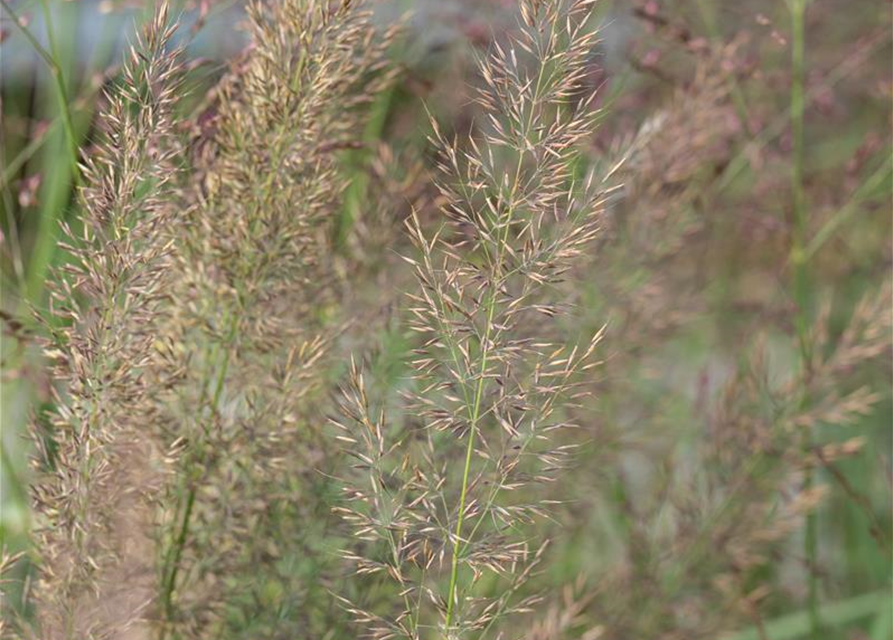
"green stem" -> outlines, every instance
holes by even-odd
[[[174,544],[173,555],[171,567],[164,585],[163,596],[163,605],[168,621],[172,617],[173,611],[173,594],[179,569],[180,562],[188,533],[192,510],[194,505],[196,493],[195,488],[195,483],[190,483],[185,509],[180,530]],[[164,631],[162,631],[162,639],[164,636]]]
[[[496,272],[497,277],[493,283],[493,290],[491,294],[487,316],[487,323],[482,350],[482,358],[480,376],[476,390],[470,424],[469,440],[466,448],[465,461],[455,537],[453,543],[450,578],[445,625],[447,632],[449,632],[458,585],[458,564],[461,547],[461,538],[473,450],[476,437],[489,354],[489,347],[500,282],[505,277],[502,273],[503,251],[508,242],[517,202],[517,198],[525,152],[520,150],[517,162],[506,214],[505,230],[503,236],[497,235],[501,241],[497,249],[496,262],[492,265]],[[529,134],[532,128],[545,72],[544,65],[539,66],[530,109],[527,119],[525,133]]]
[[[456,529],[454,538],[451,565],[451,571],[445,625],[448,629],[451,623],[455,596],[457,587],[459,554],[471,463],[481,406],[484,387],[484,381],[488,362],[490,337],[495,306],[495,291],[488,311],[487,324],[482,354],[480,378],[476,389],[466,452]]]
[[[814,234],[804,249],[804,262],[808,262],[824,245],[827,241],[833,237],[837,230],[855,214],[859,211],[859,206],[868,198],[879,189],[890,183],[893,176],[893,158],[888,156],[884,163],[858,187],[850,200]]]
[[[68,148],[72,174],[76,186],[82,186],[78,156],[78,145],[75,137],[65,79],[58,61],[59,57],[55,38],[51,12],[47,0],[41,0],[41,3],[45,21],[52,62],[50,66],[56,88],[56,92]]]
[[[722,34],[717,23],[716,16],[716,8],[715,3],[704,0],[697,0],[697,6],[703,22],[707,30],[708,35],[712,43],[721,42]],[[732,73],[731,80],[731,91],[734,104],[739,118],[746,132],[750,130],[750,118],[746,98],[739,82],[736,76]]]
[[[505,224],[505,231],[497,251],[496,261],[493,266],[496,270],[497,277],[493,284],[489,304],[485,334],[482,345],[481,368],[470,419],[470,429],[466,451],[459,508],[451,562],[451,570],[445,626],[448,630],[452,620],[454,602],[458,585],[458,564],[460,553],[461,538],[473,450],[480,413],[489,354],[490,341],[500,282],[503,257],[503,249],[507,244],[515,208],[515,202],[524,156],[522,152],[518,159],[512,191]],[[541,69],[534,95],[538,95],[542,74]]]
[[[162,587],[162,602],[166,617],[169,622],[173,615],[173,597],[183,552],[187,541],[197,490],[197,482],[192,478],[188,483],[185,507],[179,531],[169,554],[170,560],[166,569],[164,583]],[[212,415],[217,412],[230,361],[231,346],[236,334],[238,325],[237,318],[233,317],[226,337],[223,343],[224,352],[222,362],[218,370],[210,405]],[[160,640],[164,640],[166,636],[166,630],[163,626],[160,635]]]
[[[78,160],[78,148],[77,137],[73,125],[65,78],[59,63],[60,58],[55,37],[50,10],[46,0],[41,0],[49,43],[50,51],[43,47],[6,0],[0,0],[0,3],[13,22],[48,68],[53,79],[53,85],[65,138],[65,146],[69,160],[71,177],[77,188],[83,185]],[[52,263],[56,247],[56,235],[53,225],[60,217],[67,199],[68,185],[68,177],[63,175],[64,185],[57,185],[65,190],[64,201],[59,201],[57,205],[44,207],[38,221],[38,228],[28,267],[24,293],[26,299],[36,303],[42,290],[47,266]]]
[[[41,1],[51,51],[47,51],[24,25],[19,17],[6,0],[0,0],[0,3],[10,16],[12,21],[47,65],[53,78],[68,147],[69,157],[73,177],[77,187],[82,185],[78,160],[78,147],[74,133],[64,76],[61,68],[57,61],[58,58],[50,11],[46,0]]]

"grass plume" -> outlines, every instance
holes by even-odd
[[[151,362],[170,249],[163,230],[170,220],[170,187],[174,173],[173,111],[178,89],[178,50],[168,50],[173,28],[169,25],[167,5],[162,5],[137,41],[123,67],[119,84],[108,93],[101,137],[94,152],[86,158],[83,170],[86,185],[80,194],[84,214],[82,230],[64,229],[72,261],[61,268],[49,304],[47,357],[55,362],[54,377],[65,382],[65,391],[56,395],[50,433],[40,428],[36,431],[38,480],[33,486],[33,502],[39,519],[35,532],[41,573],[33,589],[41,638],[102,638],[110,616],[118,615],[104,607],[103,596],[123,562],[123,541],[117,528],[117,510],[138,488],[121,481],[127,474],[121,459],[147,417],[141,408],[147,392],[144,372]]]
[[[340,509],[361,539],[386,549],[380,557],[347,552],[361,574],[386,573],[398,586],[405,605],[388,616],[347,604],[374,638],[483,637],[503,616],[528,609],[536,599],[513,600],[542,555],[523,535],[522,525],[544,515],[545,503],[518,497],[554,477],[573,447],[562,443],[556,432],[569,427],[565,411],[575,399],[575,376],[591,367],[600,332],[581,347],[562,345],[532,328],[567,311],[547,296],[594,238],[609,193],[592,174],[579,184],[571,171],[582,139],[591,133],[597,113],[592,107],[593,92],[585,90],[584,71],[596,37],[588,22],[592,1],[564,2],[523,2],[520,31],[479,64],[484,86],[476,97],[486,115],[482,136],[470,139],[464,149],[444,138],[435,121],[432,142],[440,154],[438,186],[448,224],[429,238],[414,215],[407,225],[419,258],[406,258],[414,269],[419,289],[410,296],[411,329],[423,340],[412,362],[415,389],[409,396],[409,411],[417,418],[407,432],[396,437],[367,394],[362,372],[355,366],[343,398],[344,420],[335,421],[364,474],[345,489],[352,506]]]
[[[390,80],[382,59],[392,35],[377,36],[361,2],[334,3],[291,0],[279,3],[250,3],[248,10],[252,46],[219,85],[203,118],[212,132],[196,149],[194,183],[184,194],[188,231],[177,239],[178,299],[187,302],[173,311],[165,346],[175,384],[159,401],[171,416],[162,437],[179,449],[176,475],[163,511],[160,606],[167,626],[178,636],[203,637],[226,630],[227,635],[314,624],[299,613],[289,624],[274,610],[265,618],[256,614],[254,587],[261,566],[289,585],[287,598],[314,598],[318,587],[275,570],[275,562],[301,557],[301,535],[287,534],[282,520],[295,524],[314,509],[315,464],[326,454],[307,419],[306,399],[320,378],[328,331],[321,308],[333,308],[331,261],[326,249],[346,181],[339,171],[337,151],[352,146],[362,121],[363,106]],[[252,544],[257,535],[265,536],[265,546]],[[303,607],[286,601],[274,606]],[[296,504],[295,490],[305,497]]]

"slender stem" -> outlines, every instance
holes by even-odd
[[[192,513],[197,491],[197,484],[196,480],[190,480],[188,484],[184,513],[178,534],[174,541],[170,554],[169,568],[165,570],[165,578],[162,587],[162,602],[165,613],[169,622],[173,614],[173,594],[175,590],[183,551],[188,537]],[[231,319],[229,330],[222,345],[224,350],[221,364],[218,370],[210,405],[212,415],[218,410],[219,404],[226,378],[230,361],[231,345],[236,336],[238,325],[237,316]],[[162,627],[160,635],[161,640],[166,637],[166,628]]]
[[[496,260],[493,264],[497,277],[493,283],[487,315],[487,323],[483,343],[480,376],[476,390],[470,423],[469,439],[466,448],[465,461],[456,530],[453,545],[445,627],[449,633],[458,584],[458,564],[460,553],[461,538],[473,450],[476,437],[489,354],[489,349],[495,311],[500,283],[506,277],[502,273],[502,265],[504,257],[504,249],[508,242],[515,210],[526,149],[520,149],[516,165],[507,209],[504,234],[495,234],[500,240],[497,250]],[[532,129],[544,77],[545,67],[541,64],[538,71],[529,113],[526,120],[525,139],[529,139],[529,133]]]
[[[470,419],[470,428],[466,450],[460,501],[451,562],[451,571],[445,625],[448,630],[451,623],[454,603],[456,596],[458,576],[458,562],[460,554],[461,536],[463,524],[472,456],[475,443],[486,374],[493,323],[500,284],[503,255],[503,249],[507,244],[516,203],[516,198],[524,156],[523,151],[518,158],[509,206],[507,211],[504,236],[500,236],[501,242],[497,250],[496,262],[493,266],[499,278],[493,282],[487,315],[486,328],[482,346],[481,366],[480,375],[475,393],[474,402]],[[542,68],[537,83],[536,95],[538,95],[539,87],[542,77]],[[531,121],[533,116],[531,111]]]
[[[893,158],[888,156],[884,163],[860,185],[849,201],[834,214],[812,237],[804,250],[803,262],[808,262],[824,245],[827,241],[833,237],[837,230],[855,214],[859,212],[859,205],[880,188],[889,184],[893,175]]]
[[[165,567],[166,579],[162,589],[162,598],[165,605],[165,610],[169,620],[173,612],[172,600],[181,558],[188,538],[191,516],[198,486],[198,481],[194,480],[189,482],[184,515],[179,533],[170,552],[172,562],[170,568]],[[210,416],[217,413],[230,363],[231,352],[239,331],[240,310],[247,308],[252,304],[240,294],[238,308],[230,314],[227,333],[219,346],[223,351],[221,364],[218,370],[210,405]],[[260,193],[260,197],[255,202],[249,224],[250,234],[254,235],[258,216],[274,194],[274,184],[283,160],[285,144],[281,139],[274,147],[273,159]],[[202,406],[205,399],[205,390],[208,384],[202,383]],[[160,640],[166,638],[166,630],[163,626],[160,635]],[[300,74],[296,74],[296,81],[300,79]],[[259,280],[262,275],[254,274]],[[263,266],[259,271],[263,274]],[[253,270],[247,269],[246,274]]]
[[[58,61],[60,58],[56,42],[51,12],[47,0],[41,0],[41,3],[45,21],[48,40],[52,57],[55,63],[51,68],[56,86],[58,100],[70,157],[72,175],[76,185],[81,186],[80,168],[78,162],[78,145],[75,137],[72,123],[71,114],[65,79]]]
[[[466,452],[456,529],[453,544],[450,579],[445,626],[449,628],[452,618],[453,606],[457,586],[459,553],[471,464],[484,387],[484,381],[488,362],[490,337],[495,306],[495,291],[488,311],[487,326],[483,346],[480,377],[476,389]]]
[[[50,9],[47,0],[41,0],[50,51],[43,47],[6,0],[0,0],[0,3],[13,22],[48,68],[53,79],[53,85],[65,138],[65,145],[69,161],[71,177],[76,187],[83,186],[78,159],[79,154],[77,140],[72,119],[65,77],[59,62],[61,58],[56,44]],[[38,230],[28,267],[24,293],[26,299],[36,302],[43,287],[46,267],[53,262],[53,258],[56,248],[56,235],[53,226],[64,207],[64,201],[58,207],[45,209],[38,222]],[[68,188],[62,184],[63,190]]]
[[[196,493],[195,488],[195,483],[190,483],[188,492],[186,505],[180,529],[174,543],[173,556],[171,564],[171,568],[165,581],[163,593],[163,606],[169,621],[173,613],[173,602],[172,598],[176,582],[182,555],[188,533],[192,510],[194,505]]]
[[[51,15],[47,0],[41,0],[50,51],[46,50],[29,30],[24,25],[19,17],[6,0],[0,0],[0,3],[10,16],[16,26],[47,65],[53,78],[67,143],[73,179],[78,186],[82,185],[78,157],[78,145],[75,138],[64,75],[58,61],[58,52],[53,31]]]
[[[716,9],[715,4],[706,0],[697,0],[697,6],[710,38],[712,42],[720,41],[722,35],[718,26],[715,13]],[[746,132],[750,130],[750,118],[746,98],[737,77],[732,73],[731,80],[731,89],[733,101],[739,118]]]
[[[808,289],[805,247],[808,217],[804,186],[804,170],[805,46],[805,11],[808,0],[791,0],[792,32],[792,60],[791,119],[793,140],[792,179],[793,210],[791,256],[794,304],[796,308],[795,325],[800,347],[801,364],[807,377],[811,359],[811,347],[808,339],[807,318]],[[817,514],[813,509],[806,517],[804,540],[804,554],[806,559],[808,588],[807,605],[812,637],[818,637],[822,626],[819,611],[819,588],[817,572],[818,542],[818,529]],[[811,491],[815,481],[813,469],[807,465],[804,481],[804,491]],[[812,448],[813,434],[809,429],[804,435],[804,447],[808,450]],[[805,392],[801,403],[809,402]]]
[[[456,597],[461,538],[473,450],[476,438],[489,355],[490,341],[500,282],[494,281],[487,314],[486,328],[482,346],[481,367],[470,419],[470,429],[468,437],[456,529],[453,545],[450,580],[445,625],[448,630],[451,623],[454,603]],[[498,249],[494,268],[500,273],[503,257],[503,248],[507,242],[515,206],[514,201],[523,161],[523,154],[521,154],[518,161],[512,193],[505,226],[505,234]]]
[[[744,171],[750,166],[748,152],[764,147],[787,131],[790,120],[789,113],[780,114],[758,133],[754,137],[750,145],[745,145],[736,152],[721,174],[716,189],[721,190],[727,187]],[[804,103],[810,104],[816,100],[822,91],[832,88],[839,82],[857,69],[888,40],[878,38],[870,40],[868,44],[843,60],[833,68],[825,75],[822,83],[804,94]]]

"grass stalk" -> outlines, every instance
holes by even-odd
[[[458,563],[460,552],[461,538],[471,464],[479,417],[488,357],[489,338],[491,333],[493,313],[495,308],[495,291],[490,305],[481,361],[481,372],[475,394],[467,445],[466,449],[462,483],[455,536],[454,536],[450,578],[445,626],[448,630],[451,623],[453,610],[453,604],[456,596],[458,572]]]
[[[500,282],[494,282],[487,315],[487,323],[482,351],[480,376],[475,394],[471,412],[469,438],[466,450],[455,538],[452,554],[450,578],[445,626],[448,630],[451,623],[454,603],[458,586],[458,564],[461,548],[461,538],[472,456],[476,437],[489,354],[489,347]],[[503,261],[503,249],[508,241],[520,178],[523,165],[524,155],[520,153],[517,162],[509,200],[512,204],[508,207],[505,228],[494,265],[500,274]],[[538,98],[543,76],[543,69],[540,67],[534,92],[534,104]],[[534,112],[532,107],[527,122],[527,131],[531,129]]]
[[[168,554],[170,560],[165,568],[161,595],[163,609],[169,622],[173,615],[173,594],[175,590],[183,553],[188,539],[190,525],[197,492],[196,480],[190,479],[186,491],[186,498],[181,523],[172,547]],[[224,385],[229,367],[232,343],[236,336],[238,322],[234,319],[231,324],[223,345],[222,363],[218,370],[210,405],[210,413],[212,417],[217,412]],[[166,636],[166,626],[161,626],[159,638],[163,640]],[[206,382],[201,389],[208,388]],[[176,512],[180,513],[179,504]]]
[[[50,49],[46,49],[24,24],[19,16],[6,0],[0,0],[1,4],[13,22],[48,68],[53,81],[53,89],[57,101],[65,142],[71,179],[76,187],[81,188],[83,184],[79,163],[79,155],[77,138],[74,128],[65,77],[60,62],[60,56],[54,32],[51,13],[47,0],[41,0],[48,40]],[[24,294],[29,301],[36,302],[42,291],[47,268],[52,264],[57,242],[55,231],[55,225],[64,209],[61,199],[55,200],[62,193],[54,193],[55,207],[42,207],[42,214],[39,221],[35,244],[31,252]],[[60,175],[63,185],[56,185],[58,191],[68,190],[68,175]]]
[[[717,23],[716,10],[715,5],[704,0],[697,0],[697,6],[708,35],[713,43],[722,42],[722,34]],[[732,96],[737,114],[745,130],[749,130],[751,121],[746,97],[740,83],[733,74],[731,78],[732,86]]]
[[[67,143],[70,164],[73,178],[77,186],[82,186],[78,156],[78,146],[75,138],[66,86],[66,81],[58,60],[58,51],[53,30],[51,15],[47,0],[41,0],[50,51],[46,50],[24,24],[18,15],[6,0],[0,0],[5,11],[9,14],[12,21],[28,41],[39,56],[47,65],[52,76]]]
[[[66,82],[59,60],[59,53],[55,37],[51,11],[47,0],[41,0],[41,4],[45,22],[52,63],[50,67],[53,77],[64,131],[68,147],[69,157],[73,179],[77,187],[82,186],[78,156],[79,152],[71,117],[70,104],[67,93]]]
[[[893,173],[893,160],[889,156],[874,173],[865,180],[857,189],[850,200],[835,213],[813,236],[805,247],[803,259],[804,263],[809,261],[839,229],[859,211],[859,205],[872,196],[879,190],[890,184]]]

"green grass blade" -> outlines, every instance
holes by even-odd
[[[823,624],[830,627],[844,627],[874,615],[886,608],[889,612],[893,595],[888,589],[858,596],[823,606],[821,611]],[[810,611],[800,611],[795,613],[767,621],[764,625],[766,637],[770,640],[793,640],[810,637],[812,625]],[[724,640],[762,640],[758,629],[750,629],[728,637]],[[873,640],[882,640],[881,637],[872,636]]]

